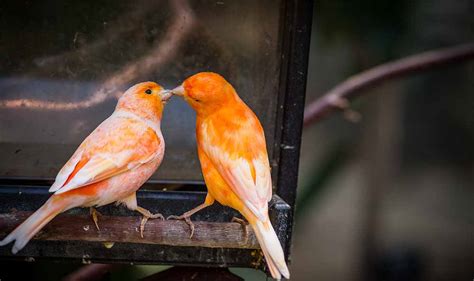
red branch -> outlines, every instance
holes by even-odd
[[[348,99],[352,98],[363,93],[358,90],[369,88],[389,79],[404,76],[443,65],[461,62],[466,62],[474,58],[474,43],[468,43],[468,44],[432,51],[425,52],[380,65],[353,76],[343,82],[332,89],[320,98],[312,102],[305,107],[304,118],[304,126],[306,127],[322,119],[337,109],[345,110],[349,108]]]

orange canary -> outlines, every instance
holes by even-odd
[[[127,90],[119,100],[113,114],[100,124],[81,144],[69,160],[60,171],[49,191],[54,193],[46,203],[0,242],[0,247],[15,240],[12,250],[14,254],[23,248],[34,235],[58,214],[75,207],[91,207],[91,214],[98,229],[97,213],[93,207],[106,205],[114,202],[121,203],[132,210],[140,212],[143,216],[140,228],[142,237],[145,223],[150,218],[164,218],[159,214],[153,214],[147,210],[137,205],[136,192],[145,181],[154,173],[161,163],[164,155],[165,145],[160,126],[162,114],[166,101],[171,97],[171,93],[154,82],[145,82],[136,85]]]
[[[272,188],[270,168],[263,129],[258,119],[251,109],[241,100],[233,87],[221,76],[215,73],[203,72],[187,78],[180,86],[172,90],[173,94],[182,96],[189,105],[195,110],[197,115],[196,130],[199,157],[204,179],[208,189],[207,196],[204,203],[180,216],[172,216],[172,218],[185,220],[193,228],[190,218],[194,213],[212,204],[216,200],[220,203],[238,210],[246,219],[252,227],[255,233],[266,259],[272,277],[280,280],[282,275],[289,279],[289,271],[284,258],[283,250],[269,219],[268,212],[268,202],[272,196]]]

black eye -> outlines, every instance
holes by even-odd
[[[147,94],[152,94],[152,90],[150,89],[148,89],[144,92]]]

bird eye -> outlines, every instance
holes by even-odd
[[[152,90],[150,89],[148,89],[144,92],[147,94],[152,94]]]

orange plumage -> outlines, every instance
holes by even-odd
[[[0,246],[15,241],[11,252],[15,253],[22,249],[31,238],[43,227],[58,214],[75,207],[89,207],[100,206],[116,202],[124,203],[129,209],[140,212],[144,217],[141,226],[141,234],[147,218],[156,218],[162,215],[154,215],[137,205],[136,192],[140,187],[155,171],[159,166],[163,158],[165,147],[160,125],[164,104],[171,94],[156,83],[150,82],[145,82],[136,85],[127,90],[119,100],[115,110],[111,116],[104,121],[84,140],[69,160],[59,172],[54,183],[49,190],[54,193],[45,204],[0,242]],[[93,217],[97,227],[96,216]]]
[[[253,228],[264,254],[271,273],[274,278],[279,279],[283,276],[289,279],[289,272],[284,259],[283,251],[268,216],[268,203],[272,195],[272,188],[270,168],[263,129],[257,117],[247,105],[241,100],[232,86],[220,75],[213,73],[199,73],[183,81],[181,86],[171,92],[182,96],[195,110],[197,115],[196,132],[198,147],[198,153],[204,178],[208,189],[206,200],[203,204],[177,218],[189,220],[189,216],[201,209],[212,204],[216,200],[222,204],[238,210],[248,221]]]

